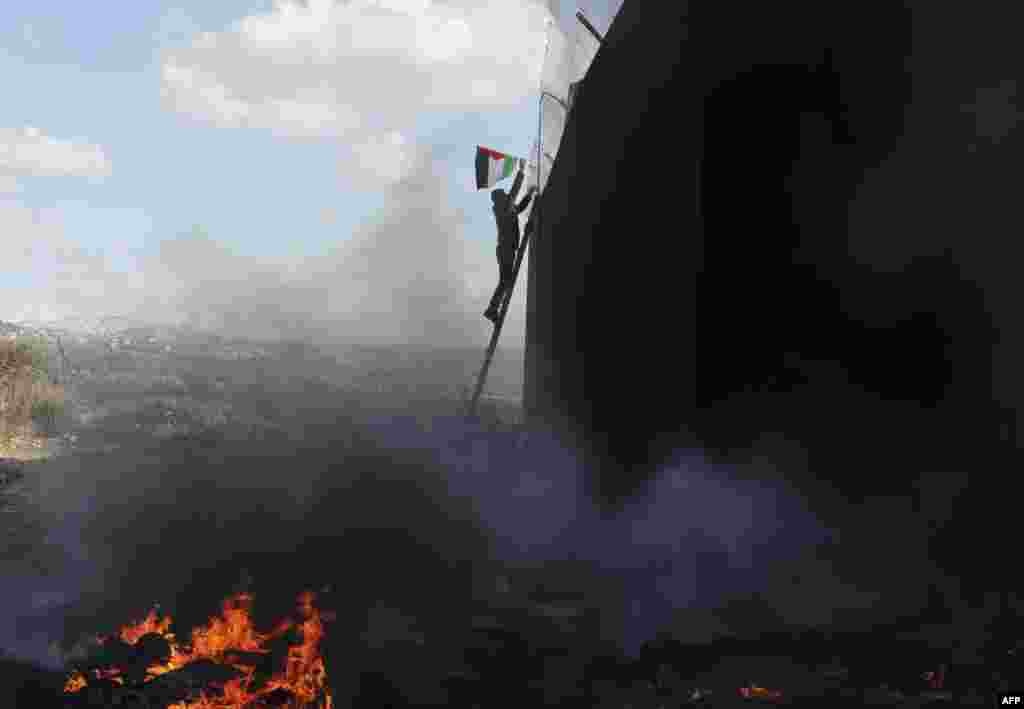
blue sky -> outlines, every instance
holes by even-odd
[[[438,210],[458,215],[458,240],[479,272],[490,268],[493,226],[486,193],[467,189],[476,143],[525,155],[531,146],[536,118],[536,91],[531,87],[529,48],[536,52],[540,26],[528,11],[534,0],[507,0],[503,9],[468,17],[476,52],[496,36],[506,46],[494,48],[493,68],[477,54],[460,67],[437,57],[438,47],[424,47],[434,64],[398,52],[406,67],[396,70],[386,55],[389,25],[356,27],[355,43],[368,44],[380,31],[384,48],[339,49],[331,68],[332,109],[349,101],[364,121],[357,129],[277,123],[281,111],[265,102],[289,100],[289,82],[301,74],[276,71],[291,50],[273,44],[274,58],[261,64],[252,43],[239,51],[231,29],[245,16],[276,17],[275,33],[286,25],[270,1],[238,0],[86,4],[67,0],[39,0],[6,8],[0,19],[0,81],[6,90],[0,113],[0,132],[31,128],[56,140],[100,147],[110,171],[99,177],[75,171],[63,176],[27,169],[0,178],[0,229],[39,244],[40,236],[25,232],[26,215],[87,252],[103,253],[107,271],[141,273],[140,259],[154,258],[161,242],[182,237],[198,225],[214,240],[242,257],[264,262],[317,260],[372,226],[381,214],[397,208],[391,167],[364,165],[353,171],[352,146],[400,133],[408,155],[434,149],[433,178],[443,183]],[[177,81],[168,100],[166,64],[207,72],[249,103],[249,124],[231,123],[189,80]],[[18,268],[0,265],[0,298],[7,288],[7,309],[0,303],[0,318],[13,316],[10,305],[47,281],[46,262]],[[437,72],[430,99],[420,108],[413,99],[402,105],[406,77],[415,88],[422,72]],[[336,20],[331,31],[316,30],[318,38],[342,36],[358,18]],[[596,2],[590,16],[604,30],[610,3]],[[215,50],[192,48],[201,32],[215,33]],[[357,75],[371,66],[383,66],[380,86]],[[377,0],[409,13],[418,0]],[[490,278],[481,272],[472,288],[477,299]],[[476,97],[476,79],[494,80]],[[261,72],[267,72],[267,93],[262,97]],[[571,17],[573,4],[562,3],[565,16]],[[452,6],[483,5],[452,0]]]
[[[299,252],[313,254],[346,233],[381,204],[379,194],[340,189],[327,141],[283,142],[262,131],[227,131],[213,126],[195,125],[160,106],[159,47],[152,40],[164,33],[181,38],[184,32],[161,31],[161,24],[171,25],[176,14],[159,3],[120,4],[116,12],[86,12],[86,3],[50,0],[4,13],[0,21],[0,78],[6,90],[4,124],[35,125],[58,137],[81,137],[106,147],[116,168],[103,185],[85,185],[73,179],[28,178],[24,200],[36,206],[68,204],[75,218],[68,220],[75,236],[88,244],[106,245],[114,233],[125,243],[138,246],[203,225],[212,234],[247,252],[271,255]],[[528,98],[520,109],[497,115],[444,116],[422,122],[422,136],[438,142],[475,144],[474,140],[528,149],[534,106]],[[176,5],[202,29],[217,30],[253,9],[253,2],[181,2]],[[292,183],[285,198],[296,208],[285,214],[271,208],[281,200],[282,181]],[[327,206],[335,209],[340,219],[332,226],[324,224],[319,215]],[[480,201],[465,196],[466,208],[475,209]],[[25,37],[26,26],[39,44],[35,48]],[[471,162],[473,145],[468,146],[466,160]],[[490,238],[490,233],[474,233],[477,238]]]

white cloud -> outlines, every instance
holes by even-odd
[[[492,241],[467,240],[464,217],[448,200],[453,166],[437,161],[412,139],[424,113],[506,110],[535,91],[543,53],[546,10],[538,0],[375,0],[289,2],[277,2],[271,11],[241,19],[222,32],[198,34],[187,46],[164,50],[161,87],[169,109],[215,125],[263,129],[282,136],[334,139],[343,147],[338,169],[343,180],[385,191],[386,206],[328,254],[302,263],[271,263],[237,253],[216,241],[197,235],[169,240],[130,274],[117,272],[104,257],[50,248],[53,258],[33,254],[26,263],[41,276],[31,289],[3,294],[0,303],[66,315],[131,314],[145,321],[191,321],[233,333],[262,337],[321,334],[353,340],[456,344],[485,343],[491,327],[481,316],[497,280]],[[520,279],[503,342],[521,338],[525,271]],[[21,240],[38,245],[40,224],[26,224]],[[52,214],[45,226],[67,245],[59,218]],[[463,166],[458,178],[466,189],[475,190],[473,171]],[[0,214],[0,231],[13,216]],[[325,210],[322,218],[329,223],[338,216]]]
[[[162,69],[162,91],[167,107],[188,116],[222,126],[260,128],[288,137],[340,139],[352,147],[352,159],[343,160],[343,170],[358,180],[400,179],[406,173],[402,135],[409,135],[424,112],[473,111],[514,107],[536,88],[543,56],[546,9],[538,0],[511,0],[483,3],[467,0],[305,0],[279,0],[271,11],[242,18],[222,32],[198,34],[190,46],[165,53]]]
[[[416,159],[416,149],[404,135],[396,131],[385,134],[372,136],[350,148],[354,165],[345,160],[339,168],[343,175],[348,175],[359,188],[370,189],[395,183],[408,176],[414,167]]]
[[[99,145],[51,137],[44,134],[37,128],[29,126],[19,129],[0,129],[0,173],[33,175],[101,177],[108,176],[111,171],[111,164],[103,148]]]
[[[267,298],[288,291],[299,312],[301,302],[353,337],[447,341],[470,333],[473,341],[486,336],[487,324],[480,316],[498,277],[491,244],[467,243],[440,187],[425,183],[421,149],[410,138],[423,114],[511,109],[536,90],[544,55],[547,7],[539,0],[348,0],[278,0],[271,11],[244,17],[222,32],[199,34],[189,46],[165,53],[162,70],[162,92],[166,105],[179,113],[220,126],[258,128],[286,137],[337,139],[344,147],[338,167],[341,178],[357,188],[372,190],[393,185],[391,211],[368,226],[330,258],[285,279],[286,285],[267,286]],[[213,314],[218,308],[202,310],[207,300],[250,306],[261,299],[242,298],[241,286],[235,296],[224,298],[199,288],[192,292],[191,309]],[[525,296],[524,271],[506,327],[507,338],[521,337]],[[464,170],[457,176],[459,186],[475,191],[473,172]],[[256,315],[240,319],[236,311],[234,322],[260,320]]]

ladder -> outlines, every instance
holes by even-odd
[[[473,418],[476,414],[477,408],[486,380],[487,375],[494,355],[518,276],[522,261],[531,237],[536,230],[536,223],[533,229],[527,230],[520,242],[517,252],[512,279],[508,289],[503,298],[491,338],[485,354],[484,360],[478,375],[475,387],[466,409],[466,415]]]

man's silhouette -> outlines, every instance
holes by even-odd
[[[521,167],[508,194],[501,188],[493,190],[491,194],[493,210],[498,230],[498,242],[496,252],[499,269],[499,282],[484,316],[496,324],[503,298],[512,285],[514,274],[515,261],[520,239],[519,228],[519,215],[528,208],[537,187],[531,186],[526,197],[516,206],[515,200],[522,185],[524,174]]]

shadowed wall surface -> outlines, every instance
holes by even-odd
[[[852,498],[882,494],[918,495],[923,474],[971,472],[979,506],[1016,455],[1021,382],[1012,363],[1022,355],[1013,241],[1022,228],[1012,191],[1022,149],[1014,99],[1021,58],[1006,15],[959,12],[924,3],[874,5],[843,12],[815,3],[626,3],[607,34],[570,119],[544,198],[540,235],[531,248],[525,389],[530,416],[570,427],[600,466],[592,482],[598,495],[613,505],[638,490],[659,464],[681,447],[698,446],[737,461],[762,448],[788,452],[789,476]]]

